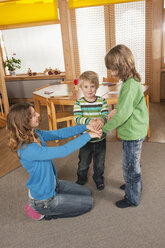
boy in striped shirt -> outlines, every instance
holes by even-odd
[[[101,97],[96,95],[96,92],[99,87],[99,79],[97,73],[90,71],[86,71],[80,75],[79,80],[79,85],[82,91],[84,96],[75,102],[74,107],[74,117],[76,124],[88,124],[92,125],[95,130],[101,129],[107,121],[108,113],[108,107],[107,103],[105,99]],[[104,132],[101,139],[97,138],[93,139],[89,142],[83,147],[79,151],[79,160],[77,174],[78,178],[76,182],[77,184],[84,185],[87,181],[87,175],[90,163],[93,157],[93,169],[94,171],[93,175],[93,179],[96,184],[98,190],[104,190],[104,176],[103,178],[104,170],[104,166],[106,150],[106,135]]]

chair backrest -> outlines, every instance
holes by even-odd
[[[53,101],[53,98],[50,98],[47,102],[47,106],[48,118],[51,123],[53,130],[56,130],[57,128],[57,123],[62,122],[67,122],[67,127],[71,126],[70,125],[70,120],[73,126],[74,124],[75,126],[74,120],[73,113],[71,113],[67,111],[62,111],[61,113],[61,111],[57,113],[56,111],[56,107]]]
[[[41,106],[46,106],[46,99],[43,98],[41,101],[41,98],[39,102],[38,100],[38,104],[43,105]],[[35,91],[36,91],[40,90],[49,86],[50,85],[48,85],[38,88],[36,88]],[[33,94],[33,99],[35,103],[35,94]],[[40,111],[36,108],[39,112],[40,114]]]

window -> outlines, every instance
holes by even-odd
[[[106,76],[106,68],[104,62],[104,57],[106,52],[105,43],[105,39],[104,16],[104,7],[102,6],[98,6],[100,7],[96,7],[82,8],[76,9],[76,23],[77,27],[78,45],[79,49],[80,65],[80,73],[81,73],[87,70],[92,70],[98,73],[100,80],[102,80],[103,76]]]
[[[80,71],[81,73],[86,70],[92,70],[96,71],[99,75],[101,81],[103,77],[107,77],[107,71],[104,62],[104,58],[106,54],[105,34],[104,13],[104,6],[100,6],[96,7],[92,7],[82,8],[76,9],[76,18],[78,41],[80,61]],[[129,47],[132,51],[134,55],[135,59],[136,67],[142,78],[143,83],[145,80],[145,1],[138,2],[133,2],[129,3],[115,4],[115,34],[116,44],[124,44]]]
[[[142,82],[145,82],[145,1],[141,1],[139,2],[134,2],[122,4],[116,4],[115,7],[115,11],[116,33],[116,44],[123,44],[129,47],[133,53],[135,59],[135,63],[137,71],[141,74]]]
[[[21,74],[27,73],[29,67],[33,71],[31,72],[43,73],[45,69],[50,67],[53,69],[57,68],[61,71],[64,71],[64,64],[63,53],[61,33],[60,24],[51,25],[32,27],[15,29],[7,30],[3,30],[2,33],[4,38],[4,42],[9,59],[15,52],[16,56],[15,57],[21,59],[21,68],[15,72]]]

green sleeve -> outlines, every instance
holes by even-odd
[[[124,85],[121,89],[118,100],[117,109],[117,110],[116,114],[112,117],[108,123],[106,123],[102,129],[105,133],[106,133],[120,126],[130,117],[133,112],[133,111],[134,92],[130,85]]]
[[[108,107],[107,103],[105,99],[103,99],[103,102],[101,110],[101,117],[104,121],[105,124],[107,122],[108,114]]]

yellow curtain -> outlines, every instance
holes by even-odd
[[[111,4],[124,3],[129,2],[144,1],[142,0],[69,0],[69,8],[72,8],[70,9],[75,8],[85,7],[92,6],[98,6],[102,5]]]
[[[12,1],[14,0],[10,0],[6,1],[1,1],[0,4],[0,29],[5,29],[5,27],[9,27],[11,25],[16,25],[23,24],[32,23],[43,22],[54,21],[58,20],[57,1],[58,0],[40,0],[42,1],[34,0],[20,0]]]

